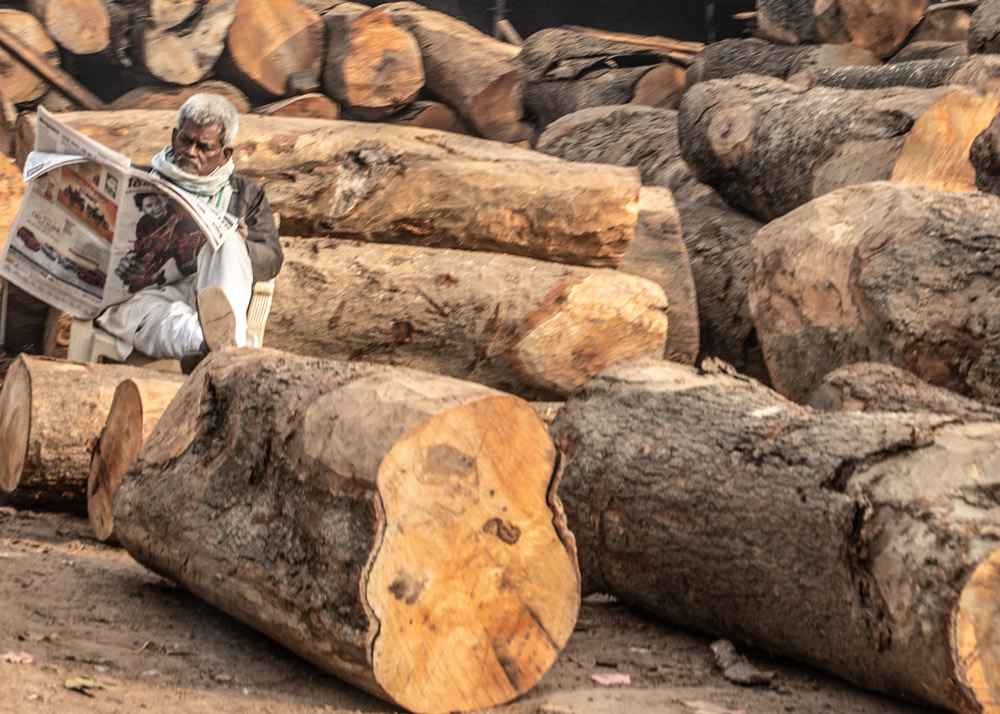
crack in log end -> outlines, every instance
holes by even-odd
[[[408,605],[413,605],[418,600],[420,596],[426,588],[426,581],[421,579],[416,579],[409,573],[405,571],[398,571],[393,581],[389,586],[388,591],[398,600],[404,602]]]
[[[857,503],[851,531],[847,543],[847,560],[848,570],[858,598],[857,604],[863,618],[873,645],[879,653],[891,647],[892,639],[892,624],[888,615],[888,607],[878,588],[877,580],[872,573],[869,560],[868,535],[865,530],[865,526],[871,515],[871,507],[869,503]]]
[[[495,536],[503,542],[509,545],[513,545],[517,543],[520,537],[521,533],[520,529],[515,525],[498,518],[492,518],[485,523],[482,530],[487,534]]]
[[[327,213],[327,218],[335,220],[344,218],[349,215],[383,184],[385,180],[404,173],[399,157],[382,150],[373,142],[363,142],[355,149],[347,152],[331,178],[335,187],[333,199]]]

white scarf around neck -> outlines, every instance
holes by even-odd
[[[154,172],[187,192],[201,196],[208,200],[216,196],[224,189],[229,187],[231,177],[234,171],[234,164],[231,158],[208,175],[202,176],[185,172],[174,163],[174,155],[172,147],[168,145],[152,158],[152,168]]]

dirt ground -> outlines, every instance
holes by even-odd
[[[94,541],[84,517],[21,510],[0,516],[0,713],[145,712],[149,714],[302,714],[317,712],[389,713],[399,710],[343,683],[136,563],[124,550]],[[535,689],[511,704],[490,711],[500,714],[694,714],[824,712],[867,714],[913,714],[932,710],[863,692],[830,676],[753,651],[743,651],[756,667],[778,673],[770,685],[750,688],[730,684],[714,669],[709,638],[683,632],[636,614],[608,597],[586,598],[576,631],[557,662]],[[602,687],[592,681],[592,674],[623,673],[631,676],[630,686]]]

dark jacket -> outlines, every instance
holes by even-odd
[[[262,186],[249,179],[234,175],[230,179],[233,192],[228,209],[229,213],[244,219],[248,227],[246,243],[252,265],[254,282],[270,280],[278,274],[283,261],[283,254],[274,217]]]

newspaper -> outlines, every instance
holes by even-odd
[[[131,166],[129,159],[74,130],[41,107],[38,111],[35,150],[29,154],[24,167],[24,181],[29,184],[0,257],[0,276],[53,307],[85,320],[96,316],[107,307],[124,301],[144,287],[172,283],[194,272],[198,250],[206,242],[216,249],[235,232],[239,219],[161,179]]]

